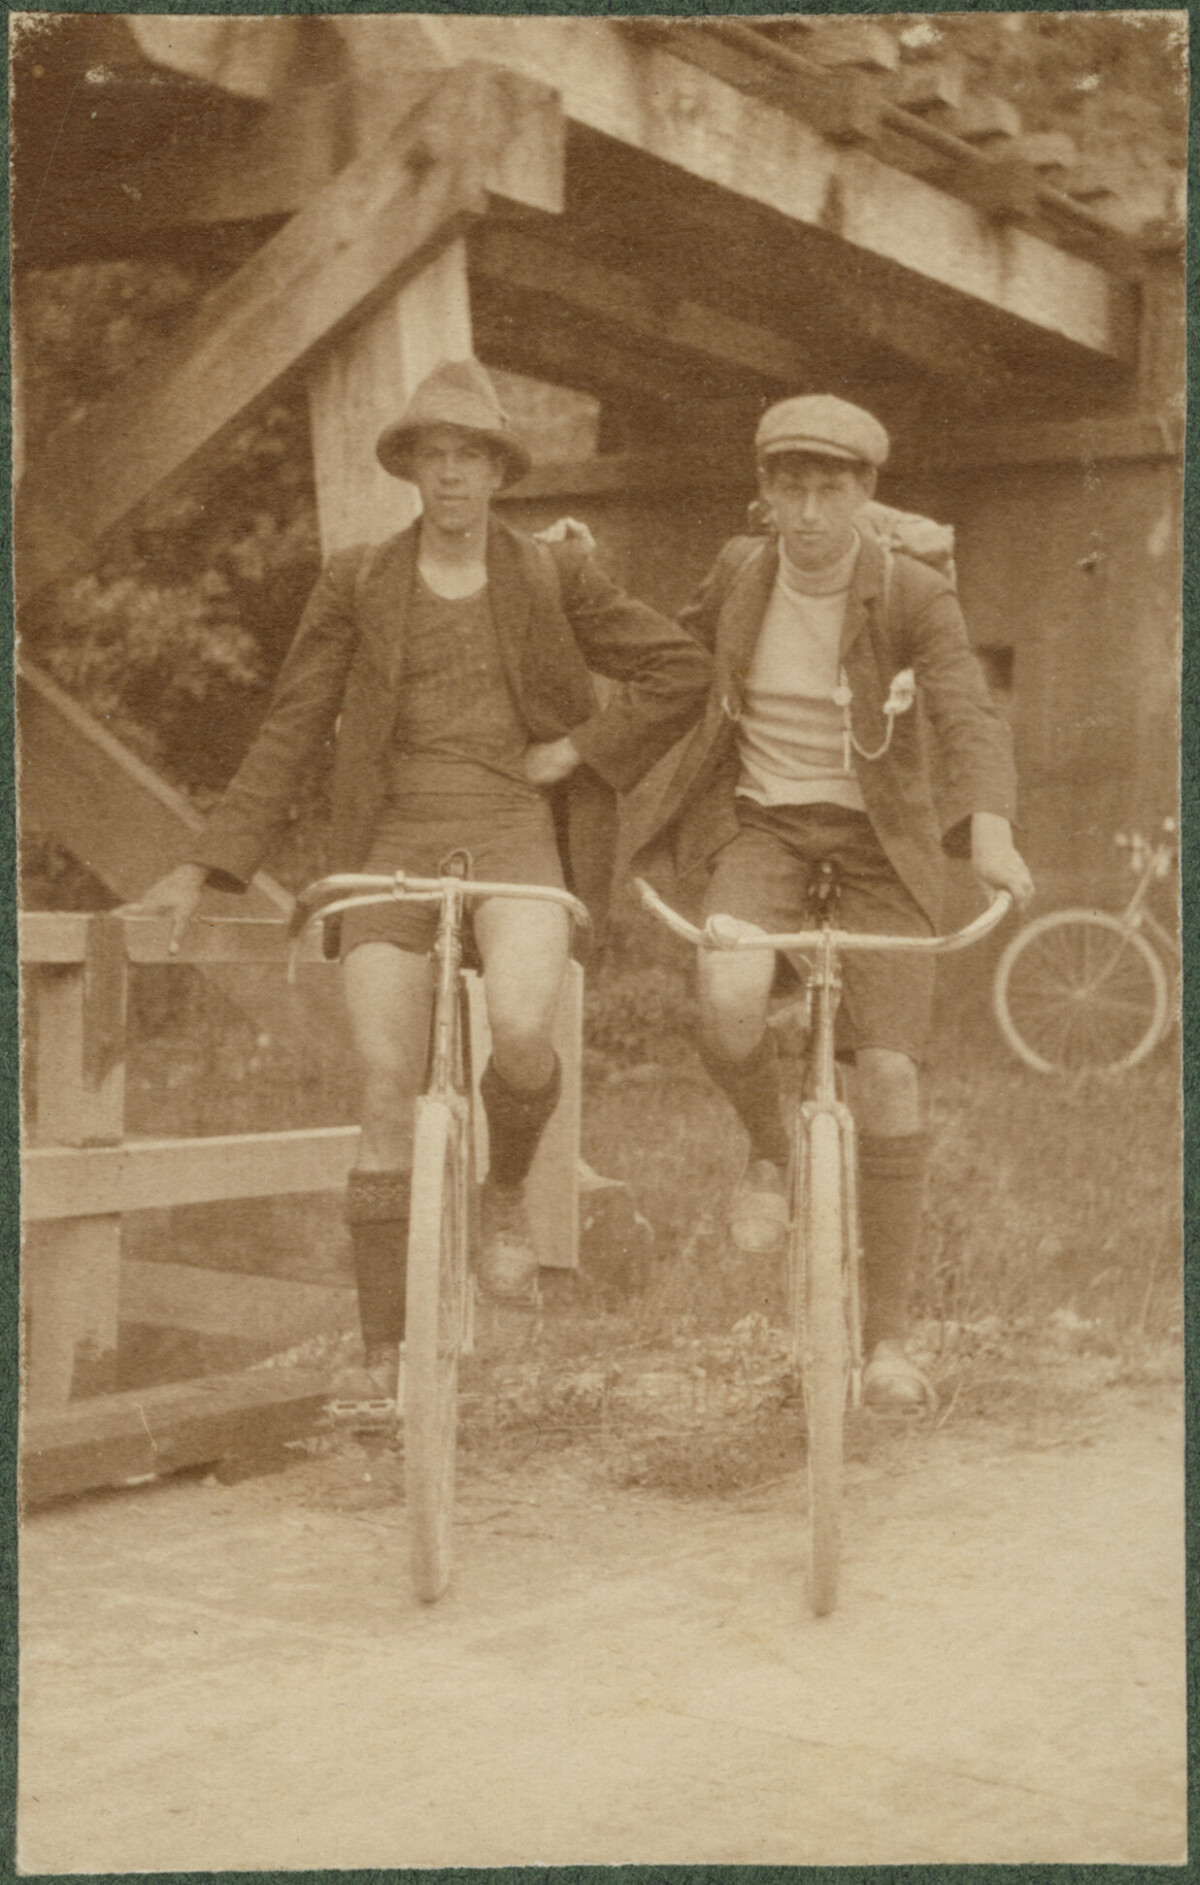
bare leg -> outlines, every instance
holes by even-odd
[[[425,1074],[432,989],[431,966],[428,959],[382,942],[366,942],[351,951],[343,966],[344,987],[355,1055],[361,1083],[361,1141],[358,1162],[359,1171],[390,1171],[411,1169],[413,1107]]]
[[[503,1081],[515,1090],[533,1092],[545,1088],[553,1075],[554,1063],[551,1035],[569,952],[569,926],[565,910],[547,903],[494,899],[477,909],[474,929],[484,965],[484,981],[495,1066]]]
[[[729,1224],[735,1245],[748,1254],[764,1254],[780,1243],[787,1223],[785,1172],[788,1160],[788,1139],[783,1117],[779,1061],[775,1038],[766,1025],[775,967],[774,953],[768,950],[731,954],[700,952],[698,967],[702,1034],[701,1056],[707,1071],[732,1104],[750,1137],[747,1167],[733,1194]]]
[[[348,1182],[346,1212],[353,1250],[364,1351],[364,1370],[349,1370],[337,1383],[338,1398],[354,1402],[395,1396],[399,1344],[405,1329],[406,1268],[414,1102],[422,1082],[426,1060],[431,986],[430,965],[425,958],[376,941],[352,949],[344,965],[344,988],[361,1085],[362,1131],[358,1163]]]
[[[476,916],[476,933],[484,963],[484,980],[493,1050],[479,1086],[488,1122],[489,1172],[481,1197],[482,1243],[479,1274],[489,1292],[507,1298],[523,1296],[536,1281],[537,1265],[522,1189],[543,1130],[558,1101],[562,1071],[551,1043],[551,1033],[568,954],[568,926],[564,911],[552,905],[496,900],[484,905]]]

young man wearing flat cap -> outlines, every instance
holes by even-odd
[[[759,492],[772,534],[729,542],[681,621],[715,657],[707,708],[647,821],[635,871],[673,864],[676,883],[701,894],[705,914],[722,912],[770,932],[802,927],[806,889],[817,866],[832,859],[840,880],[840,927],[929,935],[939,923],[943,851],[969,856],[981,883],[1029,899],[1032,881],[1011,837],[1016,790],[1008,731],[993,707],[969,645],[951,580],[909,555],[882,546],[867,511],[890,441],[873,415],[837,397],[818,395],[787,399],[766,411],[756,433]],[[907,1280],[920,1231],[927,1137],[922,1128],[917,1078],[932,1014],[932,964],[927,957],[849,954],[843,965],[844,1045],[854,1053],[865,1296],[865,1396],[876,1407],[917,1408],[929,1390],[905,1352]],[[747,1165],[732,1200],[731,1229],[739,1248],[764,1253],[781,1242],[786,1224],[785,1171],[788,1156],[775,1037],[766,1024],[776,962],[768,952],[701,952],[699,967],[703,1059],[748,1131]],[[892,681],[906,669],[916,674],[917,710],[888,717],[883,711]],[[931,775],[930,736],[940,762],[937,805]]]
[[[450,852],[466,848],[481,879],[570,887],[597,913],[604,905],[613,863],[616,795],[633,785],[696,717],[707,691],[710,659],[692,635],[617,590],[590,555],[589,541],[531,542],[490,516],[491,499],[531,467],[482,366],[469,360],[442,364],[415,392],[405,413],[378,438],[377,454],[388,473],[416,484],[424,507],[417,523],[376,548],[349,550],[330,559],[309,601],[259,736],[209,819],[192,858],[147,894],[143,904],[172,911],[175,944],[205,884],[244,890],[321,744],[336,731],[329,869],[433,875]],[[340,1391],[371,1396],[393,1392],[402,1330],[413,1108],[425,1067],[434,913],[401,902],[345,914],[340,943],[351,1031],[362,1082],[362,1141],[347,1200],[362,1323],[365,1375]],[[521,1295],[537,1273],[521,1191],[538,1142],[559,1097],[561,1071],[550,1036],[569,949],[568,918],[557,905],[494,899],[474,911],[494,1051],[480,1086],[489,1126],[490,1173],[482,1192],[482,1281],[496,1295]],[[623,683],[601,709],[589,669]]]

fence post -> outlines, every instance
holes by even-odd
[[[127,966],[122,919],[99,914],[90,919],[84,962],[34,970],[32,987],[37,1005],[37,1062],[36,1143],[79,1147],[120,1143],[123,1130]],[[115,1388],[120,1256],[120,1216],[104,1215],[59,1221],[38,1228],[35,1249],[28,1239],[24,1282],[26,1406],[31,1410],[60,1406],[71,1400]]]

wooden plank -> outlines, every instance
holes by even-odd
[[[244,966],[286,966],[291,947],[286,923],[268,918],[197,917],[185,932],[177,956],[168,954],[169,917],[121,913],[114,916],[123,931],[125,952],[130,962],[140,964],[238,964]],[[86,913],[58,912],[26,912],[19,916],[19,958],[24,966],[83,962],[91,925],[98,919]],[[303,940],[299,959],[307,971],[315,968],[330,977],[337,974],[338,964],[323,959],[318,932],[309,931]]]
[[[120,1145],[81,1149],[38,1145],[26,1151],[23,1162],[22,1208],[26,1222],[53,1221],[167,1206],[334,1190],[343,1186],[357,1154],[358,1127],[327,1127],[279,1132],[131,1141]]]
[[[811,369],[811,356],[780,333],[756,323],[738,319],[684,297],[662,295],[635,275],[604,267],[585,256],[520,229],[483,224],[471,244],[472,271],[522,289],[549,296],[678,351],[721,362],[772,383],[787,385],[803,382]]]
[[[316,1335],[350,1333],[357,1329],[357,1296],[353,1284],[330,1285],[202,1268],[195,1265],[125,1260],[120,1275],[120,1321],[127,1324],[183,1330],[211,1337],[232,1337],[273,1346],[277,1352]]]
[[[846,242],[1019,319],[1037,331],[1061,336],[1104,359],[1130,361],[1136,329],[1136,289],[1099,266],[1023,229],[995,227],[978,209],[878,160],[867,151],[839,146],[805,123],[744,93],[673,52],[670,39],[655,48],[634,42],[617,22],[599,19],[426,16],[424,30],[445,59],[488,58],[559,88],[568,117],[812,227],[828,228],[830,204],[837,204],[838,234]],[[340,30],[350,39],[357,21],[340,21]],[[386,58],[386,40],[380,40],[376,56]]]
[[[86,1147],[112,1148],[122,1137],[124,1104],[126,969],[119,921],[100,917],[91,924],[83,963],[40,971],[30,989],[37,1006],[38,1069],[36,1135],[51,1157],[87,1157]],[[54,1225],[47,1231],[36,1264],[23,1273],[25,1391],[29,1408],[59,1407],[77,1395],[102,1392],[115,1385],[121,1221],[101,1205],[76,1214],[79,1221]]]
[[[325,556],[356,542],[379,542],[412,522],[421,507],[415,487],[386,473],[375,458],[374,443],[385,425],[397,418],[417,385],[443,360],[466,358],[473,350],[465,243],[459,238],[444,248],[327,352],[309,374],[307,384],[320,531]]]
[[[30,661],[21,660],[18,687],[21,822],[24,830],[50,832],[120,899],[136,898],[189,853],[203,821],[186,799],[158,777]],[[300,989],[288,989],[283,976],[246,978],[240,963],[277,960],[272,953],[226,956],[222,944],[205,951],[206,928],[196,924],[185,938],[179,959],[203,961],[206,975],[228,999],[270,1033],[285,1039],[302,1026],[316,1051],[340,1052],[345,1029],[341,994],[332,977],[305,969]],[[200,913],[244,912],[248,917],[287,917],[293,906],[292,896],[268,874],[259,872],[244,897],[205,890]],[[152,950],[136,959],[151,961],[166,959]],[[126,935],[134,943],[142,931],[131,926]],[[306,959],[315,959],[314,942]]]
[[[22,656],[18,663],[18,708],[21,816],[25,830],[51,833],[118,897],[133,897],[175,866],[194,842],[205,821],[188,800],[128,749],[33,662]],[[238,906],[250,915],[289,915],[294,901],[288,892],[270,877],[260,874]],[[229,908],[229,898],[220,896],[220,905]]]
[[[22,490],[18,575],[23,594],[65,570],[68,532],[81,559],[90,544],[208,446],[284,377],[334,341],[406,272],[415,272],[471,218],[486,209],[488,176],[506,144],[519,134],[528,89],[512,78],[466,64],[436,81],[429,96],[382,145],[349,164],[238,271],[211,293],[177,339],[75,425],[67,424],[31,459]]]
[[[1169,414],[1140,413],[1128,416],[1014,425],[988,425],[964,431],[951,427],[897,441],[896,464],[904,469],[991,468],[1003,465],[1050,463],[1080,464],[1181,458],[1184,445],[1183,419]]]
[[[20,1487],[23,1505],[30,1507],[86,1490],[118,1485],[228,1458],[313,1435],[321,1426],[330,1388],[325,1377],[309,1370],[269,1369],[108,1395],[50,1413],[27,1415],[21,1426]]]
[[[540,1142],[527,1183],[526,1192],[532,1234],[541,1267],[577,1269],[579,1261],[579,1162],[580,1158],[583,971],[574,960],[568,966],[552,1038],[563,1067],[562,1096]],[[473,974],[469,978],[472,1059],[476,1078],[473,1118],[476,1136],[476,1173],[481,1182],[488,1170],[487,1123],[477,1084],[491,1052],[491,1044],[482,979]]]

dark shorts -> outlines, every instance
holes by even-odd
[[[931,935],[931,925],[887,859],[866,815],[827,805],[762,807],[749,800],[738,800],[740,831],[718,854],[706,896],[704,914],[724,913],[774,932],[806,927],[806,892],[815,867],[828,857],[837,864],[841,888],[835,925],[849,930]],[[879,1048],[902,1052],[918,1063],[923,1057],[931,1023],[934,971],[933,958],[866,952],[842,957],[843,991],[838,1017],[838,1049]]]
[[[363,871],[387,873],[402,869],[415,875],[435,876],[450,852],[464,848],[472,855],[472,875],[478,879],[563,888],[562,870],[549,804],[541,797],[523,802],[497,804],[474,793],[453,801],[441,795],[435,805],[416,803],[401,810],[385,809]],[[345,912],[342,922],[340,952],[343,961],[351,950],[366,942],[385,942],[415,954],[428,954],[435,940],[438,906],[395,902]]]

